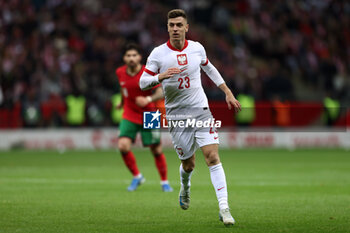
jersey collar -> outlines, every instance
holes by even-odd
[[[184,47],[180,50],[176,48],[171,45],[170,40],[167,41],[167,46],[172,50],[182,52],[185,48],[186,50],[186,48],[188,45],[188,41],[185,39]]]

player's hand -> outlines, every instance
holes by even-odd
[[[158,78],[159,76],[159,80],[160,82],[165,79],[171,78],[173,75],[181,73],[181,70],[179,68],[175,68],[176,67],[172,68],[168,68],[168,70],[160,74],[159,74]]]
[[[226,101],[228,105],[228,108],[231,110],[233,107],[236,113],[240,111],[241,111],[241,105],[238,100],[234,97],[232,93],[231,94],[227,94],[226,97]]]
[[[148,97],[141,96],[137,96],[135,100],[135,102],[137,106],[142,108],[149,104],[151,102],[146,98]]]

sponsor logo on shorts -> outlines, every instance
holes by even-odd
[[[206,120],[198,120],[194,118],[190,119],[182,120],[169,120],[166,122],[164,118],[163,121],[163,128],[191,128],[189,127],[195,128],[193,127],[200,128],[213,128],[211,127],[219,128],[221,127],[221,123],[223,123],[219,120],[215,120],[214,118],[210,118]]]
[[[225,187],[220,187],[222,188],[218,188],[217,191],[219,191],[223,189]]]
[[[143,115],[143,128],[146,129],[159,129],[161,125],[160,122],[160,118],[161,114],[158,109],[156,112],[144,112]]]
[[[182,148],[178,147],[176,147],[176,150],[179,155],[182,156],[184,155]]]

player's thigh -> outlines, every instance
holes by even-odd
[[[196,141],[199,147],[201,147],[212,144],[219,144],[219,139],[218,132],[214,125],[213,126],[203,127],[198,127],[196,128],[195,135]],[[205,122],[205,121],[209,120],[213,121],[214,119],[210,111],[206,110],[205,113],[197,117],[196,120],[199,121]]]
[[[174,148],[178,155],[180,160],[186,160],[193,156],[193,155],[198,147],[195,141],[195,130],[192,128],[174,128],[170,130],[170,132]]]
[[[195,138],[197,143],[199,147],[202,147],[208,145],[215,144],[219,144],[219,137],[217,132],[215,128],[214,127],[210,128],[206,128],[205,127],[201,128],[198,128],[195,134]]]
[[[122,119],[122,120],[119,127],[120,135],[119,133],[119,138],[121,138],[125,137],[131,139],[132,142],[134,142],[138,131],[139,131],[139,125],[129,121],[125,119]]]
[[[141,137],[143,145],[143,146],[147,146],[156,145],[160,144],[160,130],[158,129],[143,129],[141,125],[140,133],[141,131]]]
[[[198,128],[195,135],[197,145],[201,148],[207,164],[209,166],[215,165],[219,163],[220,163],[218,152],[219,139],[217,131],[214,127],[205,127],[201,128]]]

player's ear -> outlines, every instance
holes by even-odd
[[[185,32],[188,32],[189,28],[189,24],[186,24],[186,27]]]

